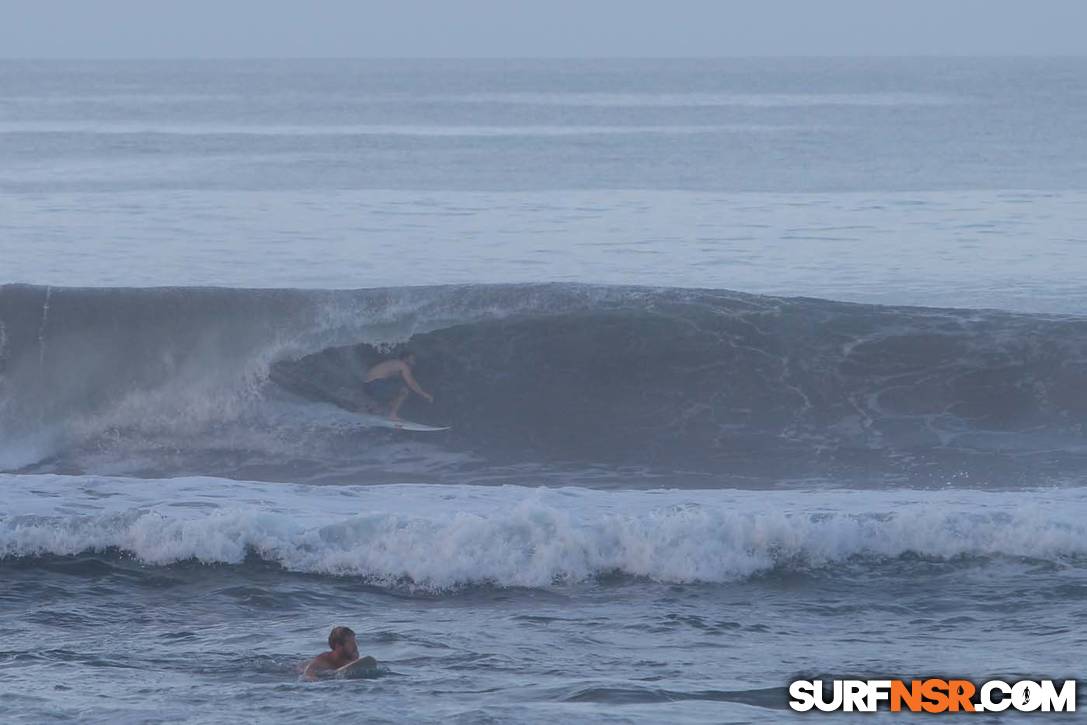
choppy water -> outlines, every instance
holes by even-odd
[[[1079,490],[994,493],[979,490],[850,492],[624,491],[459,486],[319,486],[256,484],[209,478],[157,481],[92,477],[5,476],[10,511],[0,530],[10,609],[31,600],[36,607],[6,616],[8,679],[21,709],[71,717],[90,712],[101,718],[320,717],[343,711],[342,687],[352,687],[375,718],[387,720],[596,718],[776,721],[787,713],[783,682],[797,674],[968,672],[978,676],[1044,671],[1075,673],[1080,663],[1087,501]],[[362,647],[381,654],[391,671],[373,682],[331,683],[314,695],[296,681],[301,646],[317,650],[324,625],[346,617],[363,625]],[[59,691],[40,692],[41,682],[58,682]],[[57,633],[43,648],[41,632]]]
[[[0,63],[0,696],[15,721],[295,721],[365,710],[379,721],[778,721],[786,718],[785,685],[799,676],[1075,677],[1084,654],[1087,373],[1084,60],[791,61]],[[426,435],[367,428],[357,415],[359,375],[378,354],[408,344],[420,354],[419,379],[437,394],[433,407],[410,400],[404,414],[453,429]],[[335,624],[349,624],[388,670],[374,680],[300,684],[296,671]]]

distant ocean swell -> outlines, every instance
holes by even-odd
[[[762,476],[867,474],[873,472],[941,482],[951,475],[1015,479],[1049,474],[1075,477],[1087,469],[1087,318],[984,311],[886,307],[699,290],[533,285],[445,287],[350,291],[191,289],[77,289],[12,286],[0,288],[0,385],[2,389],[0,466],[10,470],[58,459],[77,470],[87,470],[86,451],[125,453],[125,443],[136,441],[146,456],[165,446],[186,471],[202,472],[200,434],[211,429],[220,440],[244,433],[249,450],[304,435],[318,437],[331,405],[350,411],[362,406],[361,375],[383,353],[406,344],[419,353],[418,377],[437,394],[434,407],[412,400],[404,412],[413,419],[453,425],[453,432],[424,441],[435,450],[507,465],[532,461]],[[363,449],[374,433],[359,429]],[[389,446],[380,436],[370,445]]]

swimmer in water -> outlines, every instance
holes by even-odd
[[[337,626],[332,628],[328,638],[330,651],[320,654],[308,663],[302,675],[303,680],[313,681],[330,676],[345,666],[357,663],[361,666],[368,667],[376,667],[377,663],[375,659],[369,656],[360,658],[355,633],[349,627]]]

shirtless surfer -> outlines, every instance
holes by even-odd
[[[413,392],[432,403],[434,397],[422,389],[414,378],[412,370],[416,362],[416,355],[410,351],[404,351],[396,358],[380,362],[369,369],[364,378],[363,390],[368,397],[381,406],[382,411],[392,420],[399,421],[399,410],[409,393]]]
[[[364,667],[376,667],[378,662],[372,657],[360,658],[355,633],[349,627],[337,626],[332,628],[328,638],[328,642],[330,650],[317,656],[307,664],[302,676],[304,680],[313,681],[332,675],[338,670],[348,665],[356,663]]]

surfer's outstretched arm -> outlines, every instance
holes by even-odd
[[[402,374],[402,378],[409,388],[421,397],[433,403],[433,396],[422,389],[413,377],[410,367],[405,365],[401,368]]]

